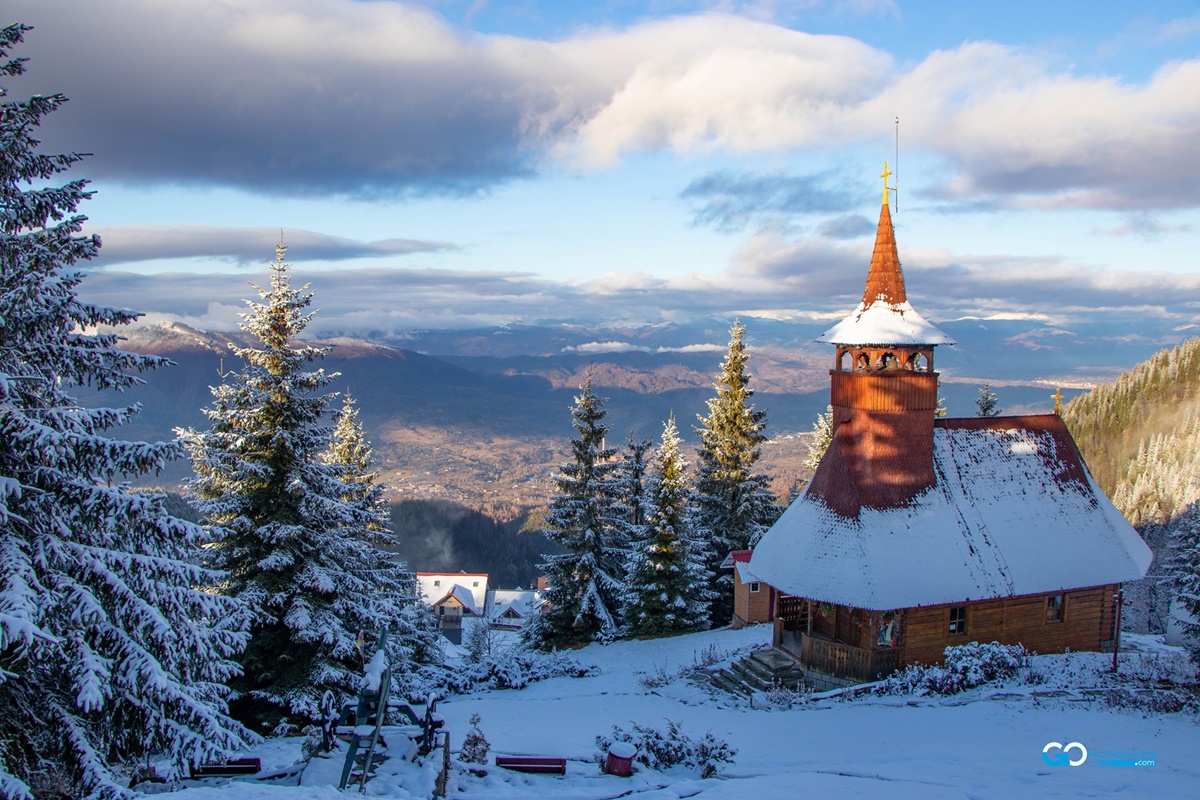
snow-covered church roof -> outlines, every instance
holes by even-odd
[[[754,549],[749,567],[762,580],[787,594],[872,610],[882,610],[1061,591],[1122,582],[1143,577],[1151,561],[1150,550],[1092,479],[1062,420],[1056,415],[935,420],[934,455],[936,485],[907,502],[879,508],[859,492],[852,466],[854,445],[848,432],[839,427],[806,492],[794,502]]]
[[[886,345],[917,346],[954,345],[954,340],[920,315],[907,301],[903,277],[889,209],[885,199],[881,209],[876,239],[863,296],[858,308],[835,326],[818,337],[817,342],[855,346]]]

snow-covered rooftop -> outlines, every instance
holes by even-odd
[[[424,601],[431,604],[436,604],[452,595],[475,614],[481,613],[486,606],[488,579],[488,574],[450,573],[430,573],[418,572],[417,579],[419,588]]]
[[[1061,419],[1054,414],[1029,417],[937,420],[934,435],[934,466],[938,483],[909,502],[892,507],[872,508],[843,479],[831,484],[827,475],[840,474],[838,434],[808,488],[787,510],[756,547],[749,568],[760,579],[791,595],[874,610],[883,610],[1049,592],[1117,583],[1142,577],[1150,565],[1151,551],[1090,477]]]
[[[757,582],[762,582],[759,577],[750,570],[749,564],[739,562],[734,563],[734,569],[738,579],[743,584]]]
[[[861,302],[856,310],[832,328],[821,335],[816,341],[824,343],[858,346],[879,345],[902,345],[911,346],[954,345],[954,340],[920,315],[907,301],[892,304],[885,299],[876,299],[869,305]]]
[[[544,601],[541,592],[534,590],[493,590],[489,594],[488,618],[497,619],[509,611],[523,619],[527,619],[537,614]]]

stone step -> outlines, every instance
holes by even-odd
[[[804,676],[804,670],[796,661],[788,656],[777,651],[757,651],[749,655],[747,661],[748,665],[761,675],[770,675],[773,680],[786,681],[802,680]]]
[[[763,666],[773,672],[793,671],[800,670],[798,663],[793,659],[777,650],[758,650],[749,654],[749,659]]]
[[[736,678],[743,684],[751,689],[759,691],[768,691],[771,687],[772,683],[772,679],[769,674],[765,676],[758,674],[743,661],[738,661],[731,665],[731,670]]]
[[[710,683],[715,687],[723,691],[740,696],[749,696],[751,693],[743,683],[729,671],[723,668],[720,668],[710,673]]]
[[[780,652],[767,650],[754,652],[724,668],[719,668],[708,673],[710,684],[724,691],[743,696],[769,691],[778,685],[795,691],[805,688],[805,672],[794,659]]]

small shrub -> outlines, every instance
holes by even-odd
[[[697,668],[702,668],[714,665],[728,658],[732,653],[719,647],[714,642],[706,647],[699,651],[694,653],[694,663]]]
[[[490,744],[480,729],[481,718],[478,713],[473,713],[468,722],[471,726],[466,735],[459,756],[459,760],[465,763],[476,764],[486,764],[488,751],[490,750]]]
[[[680,723],[668,720],[666,730],[661,730],[633,723],[631,733],[615,725],[610,736],[597,736],[595,742],[599,751],[596,755],[596,761],[603,768],[605,754],[614,742],[627,742],[634,745],[638,751],[635,760],[651,769],[662,770],[680,766],[693,770],[702,778],[709,778],[717,774],[720,763],[732,763],[737,750],[708,731],[697,741],[682,732]]]
[[[764,704],[773,709],[788,709],[809,702],[812,694],[812,689],[806,687],[799,690],[794,690],[775,683],[771,689],[760,696]]]
[[[680,677],[680,673],[668,670],[665,665],[655,665],[654,669],[650,673],[640,672],[635,672],[638,682],[643,688],[650,689],[658,688],[667,685]]]

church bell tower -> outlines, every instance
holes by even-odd
[[[816,340],[836,346],[835,367],[830,371],[834,437],[841,439],[842,450],[863,507],[886,508],[908,501],[936,483],[933,466],[933,424],[937,402],[938,376],[934,369],[934,348],[956,343],[917,312],[908,302],[889,208],[887,179],[890,173],[885,162],[883,199],[874,247],[862,300],[855,311]]]

